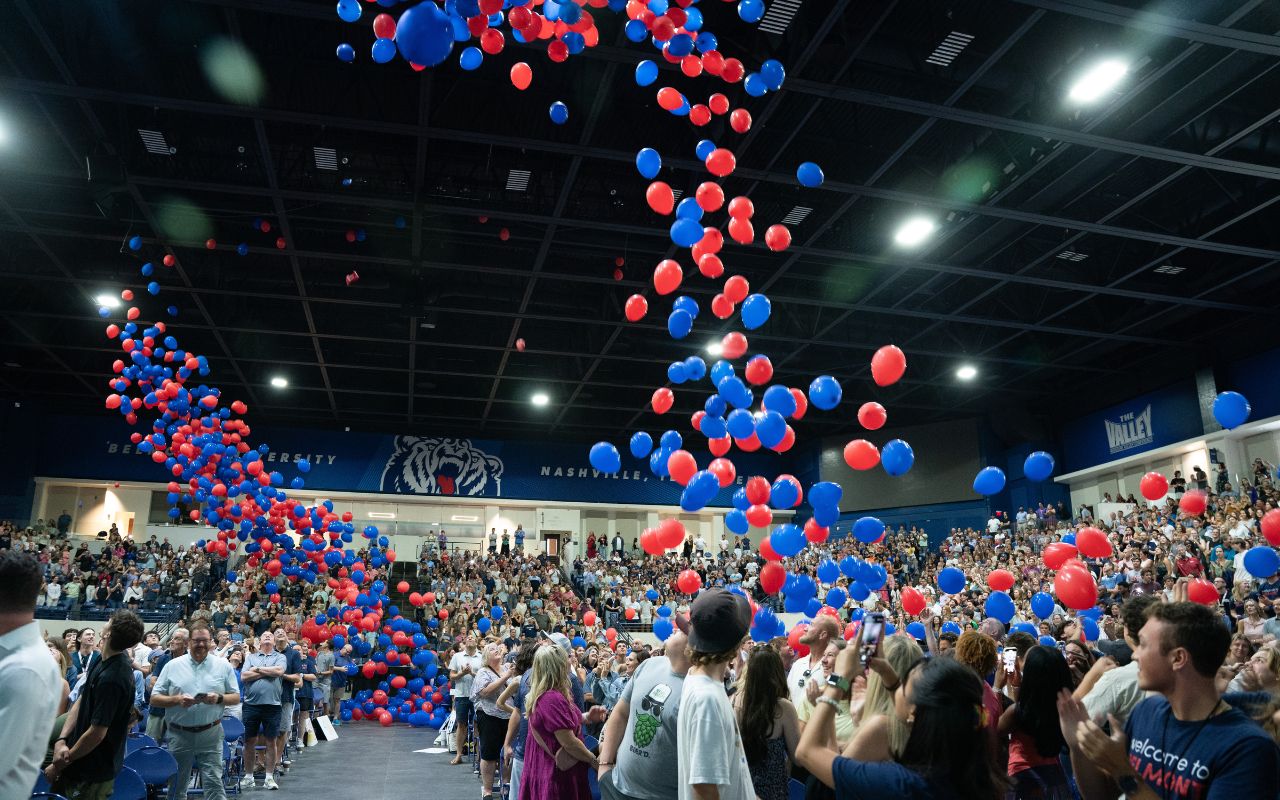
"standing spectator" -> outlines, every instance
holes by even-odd
[[[603,800],[666,800],[678,794],[678,773],[669,766],[678,760],[679,711],[684,681],[689,668],[688,639],[683,629],[677,628],[665,642],[665,655],[646,659],[626,686],[606,725],[601,739],[599,784]]]
[[[582,716],[571,702],[568,656],[561,647],[544,645],[536,652],[526,704],[529,718],[528,737],[525,750],[525,762],[521,777],[520,800],[588,800],[590,796],[587,773],[588,768],[598,769],[597,759],[586,747],[581,738]]]
[[[741,691],[735,695],[735,707],[745,754],[748,760],[755,793],[760,800],[787,800],[789,791],[790,760],[794,759],[799,733],[796,710],[790,701],[786,675],[780,655],[768,644],[755,646],[745,668],[745,674],[740,682]]]
[[[296,704],[296,696],[303,682],[304,667],[303,660],[296,643],[290,642],[288,634],[284,628],[280,627],[273,632],[276,651],[284,655],[286,662],[286,669],[282,678],[280,703],[281,714],[277,732],[277,740],[276,751],[281,760],[279,765],[286,769],[291,766],[286,748],[293,729],[293,723]]]
[[[1114,716],[1122,722],[1127,721],[1131,710],[1148,694],[1139,688],[1139,665],[1135,659],[1122,667],[1115,667],[1115,661],[1107,656],[1097,661],[1074,692],[1075,699],[1081,699],[1091,718],[1105,719],[1109,716]],[[1148,610],[1160,601],[1154,595],[1140,595],[1127,600],[1121,611],[1124,627],[1124,640],[1133,651],[1137,650],[1139,632],[1145,624]]]
[[[703,800],[710,797],[720,800],[753,800],[755,793],[736,719],[724,687],[724,678],[729,665],[737,656],[751,623],[751,610],[745,597],[718,588],[703,593],[692,603],[688,620],[677,616],[677,621],[688,627],[690,666],[683,688],[679,712],[678,749],[679,800]]]
[[[1230,635],[1212,608],[1186,601],[1153,605],[1140,634],[1135,657],[1139,664],[1139,688],[1159,693],[1138,703],[1123,726],[1112,717],[1110,736],[1088,717],[1084,706],[1064,691],[1059,696],[1058,711],[1082,797],[1114,798],[1121,791],[1131,800],[1167,797],[1170,786],[1176,786],[1180,797],[1231,798],[1273,798],[1280,792],[1280,747],[1244,713],[1224,703],[1214,679],[1229,650]]]
[[[185,628],[177,628],[171,633],[168,650],[153,655],[148,685],[152,690],[163,668],[168,662],[185,654],[188,646],[189,631]],[[165,739],[165,708],[153,704],[149,706],[146,727],[146,733],[158,742]]]
[[[61,538],[66,538],[72,521],[71,517],[65,509],[61,513],[56,522],[56,526],[58,534]]]
[[[797,657],[793,662],[787,677],[788,688],[793,706],[798,708],[805,699],[807,686],[812,675],[819,669],[830,642],[839,636],[839,624],[834,618],[827,615],[819,615],[801,636],[798,642],[810,648],[808,655],[804,657]]]
[[[511,713],[500,708],[497,701],[511,673],[510,665],[502,663],[504,648],[500,643],[492,642],[484,647],[483,656],[484,664],[473,679],[471,700],[474,704],[480,762],[481,782],[484,800],[492,800],[491,791]]]
[[[619,532],[615,532],[612,542],[612,552],[615,557],[622,557],[625,553],[625,541]]]
[[[226,798],[223,783],[223,733],[221,722],[224,708],[240,702],[239,688],[233,669],[226,660],[210,656],[211,632],[204,622],[194,622],[190,630],[189,653],[172,660],[163,667],[152,693],[151,703],[166,708],[167,747],[176,760],[178,768],[169,787],[169,797],[176,798],[185,796],[193,765],[200,770],[205,798]]]
[[[0,550],[0,688],[0,766],[0,797],[25,797],[34,785],[65,687],[61,673],[43,641],[39,624],[34,621],[35,599],[42,579],[39,565],[34,558],[20,551]]]
[[[287,661],[284,655],[275,651],[275,641],[273,633],[265,632],[259,637],[259,650],[247,656],[241,675],[244,688],[242,719],[245,729],[245,753],[254,753],[258,743],[264,746],[262,757],[265,761],[259,760],[256,765],[246,759],[245,774],[241,781],[241,789],[254,788],[256,766],[261,764],[265,773],[264,786],[269,789],[278,789],[272,771],[278,759],[276,744],[281,712],[282,683]]]
[[[522,553],[523,551],[525,537],[525,533],[523,530],[522,525],[518,524],[514,534],[516,553]]]
[[[71,657],[71,666],[66,677],[69,683],[74,686],[82,674],[88,672],[89,668],[100,661],[101,656],[96,648],[97,640],[97,632],[92,628],[84,628],[80,633],[77,642],[77,648]]]
[[[1000,717],[998,731],[1009,738],[1008,774],[1013,783],[1013,797],[1041,800],[1070,800],[1073,796],[1067,777],[1059,761],[1059,756],[1065,744],[1060,729],[1056,708],[1058,692],[1071,687],[1071,676],[1063,656],[1055,649],[1038,645],[1028,651],[1022,666],[1019,685],[1010,689],[1016,693],[1016,701]]]
[[[317,644],[317,655],[315,661],[315,673],[316,677],[315,688],[319,695],[321,715],[328,715],[332,691],[332,678],[335,666],[335,658],[331,644],[327,638]]]
[[[124,610],[115,612],[103,630],[103,647],[99,665],[92,669],[80,695],[66,717],[61,731],[55,741],[53,759],[45,773],[55,793],[78,800],[101,800],[110,796],[115,778],[123,765],[125,743],[135,700],[134,672],[126,651],[142,640],[143,622],[134,612]]]
[[[470,737],[470,730],[474,709],[471,699],[471,690],[475,674],[481,669],[483,660],[477,649],[477,641],[474,634],[468,634],[465,640],[465,649],[453,655],[448,664],[450,680],[453,686],[453,705],[457,746],[455,756],[450,763],[454,765],[460,764],[462,757],[466,752],[467,743]]]

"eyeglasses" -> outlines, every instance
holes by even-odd
[[[803,688],[806,686],[807,682],[813,671],[812,669],[807,669],[803,671],[801,679],[798,681],[797,685],[799,688]]]

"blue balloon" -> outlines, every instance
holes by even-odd
[[[687,373],[683,362],[674,362],[668,366],[667,375],[670,382],[677,385],[682,384],[688,379]]]
[[[434,66],[444,61],[452,50],[454,42],[453,22],[433,3],[421,3],[408,9],[398,18],[395,38],[395,42],[402,56],[408,61],[427,67]],[[464,20],[462,29],[467,30]],[[467,31],[468,39],[471,32]]]
[[[743,381],[735,375],[731,375],[721,380],[717,385],[717,392],[727,402],[737,408],[744,408],[750,406],[753,400],[753,394]],[[757,422],[757,431],[760,426]]]
[[[851,579],[856,579],[859,574],[859,560],[850,555],[843,558],[839,563],[840,570],[845,576]]]
[[[1223,428],[1232,429],[1242,424],[1250,417],[1251,407],[1244,395],[1234,391],[1228,391],[1218,394],[1213,403],[1213,412],[1215,419]]]
[[[373,59],[375,63],[383,64],[391,61],[395,56],[397,51],[394,40],[387,38],[377,38],[373,44],[371,50]]]
[[[959,624],[952,621],[948,621],[943,623],[940,629],[941,633],[952,633],[958,636],[962,634],[962,629]]]
[[[795,556],[804,548],[806,541],[802,529],[792,524],[784,524],[776,528],[771,534],[769,540],[771,546],[780,556],[787,557]]]
[[[825,179],[823,171],[819,165],[813,162],[804,162],[799,165],[796,173],[798,181],[804,186],[810,188],[815,188],[822,185]]]
[[[684,29],[691,32],[697,32],[701,27],[703,23],[703,18],[700,10],[695,7],[691,6],[685,10],[687,17],[684,25]]]
[[[686,311],[678,309],[669,314],[667,327],[668,331],[672,338],[679,339],[683,339],[691,332],[693,324],[693,317]]]
[[[811,507],[830,507],[837,506],[842,498],[843,489],[839,484],[828,481],[822,481],[811,485],[808,496]]]
[[[559,19],[567,25],[571,25],[575,24],[580,20],[582,11],[581,7],[574,2],[564,2],[559,4],[560,11],[559,14]]]
[[[989,466],[979,471],[973,482],[973,489],[976,493],[986,496],[996,495],[1005,488],[1006,481],[1005,473],[999,467]]]
[[[749,508],[751,504],[749,500],[746,496],[745,487],[740,487],[734,491],[731,497],[731,503],[735,509],[745,511]]]
[[[1251,575],[1260,580],[1269,578],[1280,571],[1280,557],[1273,548],[1264,545],[1252,548],[1245,553],[1243,561],[1244,567]]]
[[[687,34],[677,34],[670,39],[666,44],[665,49],[668,54],[674,57],[683,57],[692,53],[694,42],[693,38]]]
[[[152,295],[158,295],[160,291],[160,283],[153,281],[148,283],[147,287],[147,291]]]
[[[344,21],[349,23],[357,21],[361,17],[362,9],[360,3],[356,0],[339,0],[336,8],[338,16]]]
[[[690,219],[696,221],[701,221],[703,214],[703,210],[698,204],[695,197],[686,197],[680,201],[676,207],[675,214],[676,218]]]
[[[642,60],[636,65],[635,72],[635,81],[638,86],[649,86],[657,80],[659,74],[659,70],[655,62],[648,60]],[[656,168],[653,175],[644,174],[643,169],[642,172],[646,178],[652,179],[657,173]],[[647,148],[640,153],[648,151],[653,152],[656,157],[656,151],[652,151]],[[638,20],[632,20],[632,22],[638,22]],[[643,31],[643,23],[640,26]],[[658,165],[660,168],[660,160]]]
[[[896,477],[904,474],[911,469],[914,462],[914,454],[909,444],[899,439],[893,439],[886,443],[881,451],[881,465],[888,474]]]
[[[1010,629],[1010,633],[1025,633],[1028,635],[1035,637],[1038,632],[1036,626],[1029,622],[1020,622],[1013,625]]]
[[[686,375],[689,380],[700,380],[706,375],[707,369],[706,363],[701,357],[695,356],[691,356],[684,361]],[[693,314],[697,316],[696,310]]]
[[[810,385],[808,395],[810,402],[816,407],[822,410],[833,410],[839,403],[842,396],[842,390],[840,384],[834,377],[827,375],[821,375],[814,379]]]
[[[621,457],[616,447],[608,442],[601,441],[592,446],[589,455],[590,463],[595,469],[605,473],[617,473],[621,468]]]
[[[945,594],[956,594],[964,590],[966,583],[966,579],[964,573],[959,569],[955,567],[947,567],[940,571],[937,578],[937,585]]]
[[[695,473],[681,494],[681,508],[688,512],[698,511],[710,501],[720,489],[718,478],[708,470],[703,470]]]
[[[1067,544],[1075,545],[1076,541],[1076,537],[1075,533],[1064,534],[1061,538],[1061,541]]]
[[[672,610],[669,606],[659,606],[656,612],[659,617],[667,618],[671,616]]]
[[[718,48],[718,38],[712,33],[708,31],[703,31],[698,34],[695,43],[697,48],[700,53],[705,53]],[[686,30],[695,30],[688,27],[688,23],[686,21]],[[697,9],[691,8],[686,10],[686,13]]]
[[[842,609],[848,600],[848,597],[844,590],[838,587],[834,587],[827,593],[824,604],[833,608],[838,609]]]
[[[887,581],[887,572],[883,566],[879,564],[868,564],[866,571],[867,574],[863,576],[860,582],[870,590],[877,591],[883,588]]]
[[[663,618],[659,618],[654,621],[652,628],[652,633],[661,641],[665,641],[673,634],[674,630],[673,624],[669,619]]]
[[[814,513],[813,518],[816,524],[822,527],[829,528],[838,521],[840,512],[838,506],[819,506],[814,508]]]
[[[749,330],[757,329],[767,322],[771,314],[771,304],[767,296],[757,293],[749,296],[743,301],[741,308],[741,317],[744,327]]]
[[[823,583],[832,584],[839,578],[840,574],[839,566],[829,558],[819,564],[817,571],[818,577]]]
[[[459,58],[459,64],[461,68],[467,71],[472,71],[479,68],[482,64],[484,59],[483,51],[476,47],[472,46],[464,49]]]
[[[663,448],[672,451],[682,448],[683,442],[682,437],[676,430],[666,430],[660,438],[660,443]]]
[[[1089,642],[1096,642],[1100,637],[1100,629],[1098,623],[1090,617],[1081,617],[1081,625],[1084,635],[1085,640]]]
[[[755,419],[749,410],[739,408],[732,411],[727,415],[726,424],[728,434],[737,439],[748,439],[755,431]]]
[[[794,507],[799,499],[799,493],[794,483],[789,479],[779,479],[772,484],[769,504],[778,509],[789,509]]]
[[[728,406],[724,399],[717,394],[708,397],[704,404],[704,410],[707,414],[715,416],[722,416],[726,413]]]
[[[848,585],[848,594],[854,601],[860,603],[866,600],[870,596],[871,590],[865,585],[858,581],[854,581]],[[855,609],[855,613],[863,609]]]
[[[724,418],[717,416],[707,415],[702,418],[699,427],[700,432],[709,439],[723,439],[727,434],[727,427]]]
[[[1043,620],[1051,617],[1054,612],[1055,602],[1053,597],[1049,593],[1043,592],[1038,592],[1031,598],[1031,609],[1033,614],[1039,619]]]
[[[696,301],[692,297],[682,295],[673,302],[673,309],[684,310],[692,317],[696,319],[699,313],[699,307]]]
[[[668,464],[668,460],[672,452],[663,448],[655,451],[650,456],[650,468],[652,473],[659,477],[669,477]]]
[[[640,150],[636,157],[636,163],[637,169],[641,175],[647,179],[654,179],[659,173],[662,166],[661,155],[655,150],[647,147]],[[642,62],[651,64],[653,62]]]
[[[630,41],[639,43],[644,40],[648,35],[648,30],[642,21],[637,19],[632,19],[627,22],[624,28],[625,34]],[[654,77],[646,83],[641,81],[641,73],[638,65],[636,76],[636,82],[643,87],[656,80],[657,74],[656,65],[654,69]],[[641,62],[642,65],[651,62]]]
[[[777,412],[785,417],[793,416],[797,409],[795,398],[788,387],[779,384],[775,384],[766,389],[763,395],[762,401],[765,408]]]
[[[139,251],[142,245],[142,240],[140,236],[134,235],[128,239],[127,245],[131,251]]]
[[[549,115],[552,122],[558,125],[562,125],[567,122],[569,115],[568,107],[562,101],[554,101],[549,108]],[[566,5],[572,5],[576,8],[576,4],[570,3]]]
[[[695,154],[700,161],[705,161],[716,148],[715,143],[707,139],[699,141],[695,148]]]
[[[757,73],[750,73],[745,78],[743,82],[744,89],[749,96],[756,97],[760,97],[764,95],[768,92],[768,87],[766,81]]]
[[[749,523],[743,510],[735,508],[725,514],[724,521],[725,528],[736,535],[744,535],[749,529]]]
[[[769,410],[764,412],[755,418],[755,433],[761,444],[767,448],[772,448],[782,442],[786,435],[786,421],[777,411]]]
[[[984,609],[985,614],[1007,624],[1014,617],[1015,607],[1012,599],[1006,592],[996,591],[990,594],[985,604]]]
[[[681,247],[691,247],[701,241],[704,235],[704,229],[698,221],[686,218],[677,218],[670,228],[670,237],[673,243]]]
[[[906,628],[906,633],[914,639],[918,641],[924,641],[926,636],[925,626],[920,622],[916,621],[908,624]]]
[[[762,0],[740,0],[737,7],[739,17],[745,22],[753,24],[757,22],[763,17],[765,10],[765,6]]]
[[[761,63],[759,73],[770,91],[776,91],[780,89],[785,79],[785,68],[783,64],[775,59],[769,59]]]
[[[1029,454],[1024,461],[1024,474],[1030,481],[1039,482],[1048,479],[1053,473],[1055,466],[1054,458],[1049,453],[1042,451],[1036,451]]]
[[[648,456],[653,448],[653,441],[651,436],[647,432],[639,431],[632,435],[630,442],[630,450],[633,456],[637,458],[643,458]]]
[[[855,523],[853,529],[853,534],[860,542],[867,543],[873,543],[879,540],[883,537],[885,530],[885,524],[877,518],[868,516],[858,519]]]

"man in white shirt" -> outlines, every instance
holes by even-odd
[[[787,685],[792,702],[798,706],[806,697],[806,687],[812,675],[821,673],[821,660],[830,642],[840,635],[840,625],[833,617],[826,615],[819,615],[800,638],[799,642],[809,647],[810,651],[806,657],[796,657],[788,673]]]
[[[1099,659],[1084,677],[1074,693],[1075,698],[1082,701],[1092,719],[1106,719],[1110,714],[1122,723],[1126,721],[1134,707],[1149,694],[1139,688],[1138,681],[1139,664],[1135,658],[1127,666],[1115,668],[1114,661],[1108,656]],[[1160,603],[1159,595],[1147,594],[1133,597],[1125,602],[1121,613],[1124,625],[1124,640],[1135,653],[1138,646],[1138,632],[1146,622],[1147,613],[1151,606]]]
[[[43,639],[39,625],[34,620],[35,600],[42,582],[41,569],[35,559],[19,550],[0,551],[0,688],[0,775],[0,798],[28,797],[36,781],[55,719],[61,690],[61,675]]]
[[[750,607],[745,597],[717,588],[702,593],[693,603],[687,620],[679,614],[674,619],[687,634],[691,663],[682,688],[678,716],[678,800],[755,800],[756,796],[735,715],[724,688],[725,673],[745,639],[751,622]]]
[[[474,709],[471,698],[471,690],[474,677],[483,667],[483,657],[477,650],[477,643],[474,635],[468,635],[465,641],[465,651],[454,654],[448,665],[450,679],[453,686],[452,692],[457,736],[457,750],[451,764],[459,764],[466,750]]]

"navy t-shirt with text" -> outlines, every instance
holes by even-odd
[[[1246,798],[1276,798],[1280,790],[1280,749],[1259,725],[1242,712],[1233,708],[1206,720],[1180,721],[1173,714],[1169,703],[1162,695],[1140,701],[1125,724],[1129,745],[1129,760],[1139,777],[1161,797],[1180,800],[1242,800]]]

